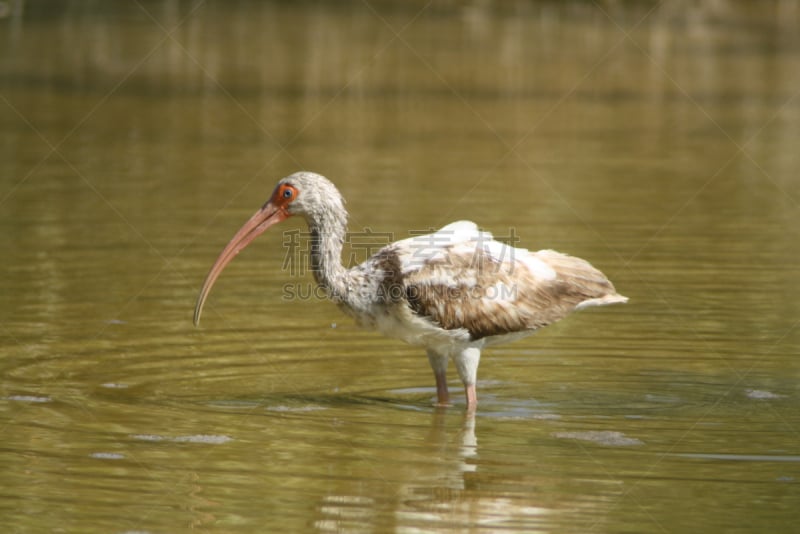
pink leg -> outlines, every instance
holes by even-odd
[[[440,354],[428,349],[427,353],[429,361],[434,373],[436,381],[437,399],[436,406],[449,406],[449,395],[446,376],[446,373],[448,361],[448,356]]]
[[[465,393],[467,405],[467,411],[471,412],[475,410],[477,406],[477,399],[476,388],[475,384],[469,384],[465,386]]]
[[[477,372],[480,356],[480,350],[476,348],[467,348],[454,356],[454,361],[460,377],[465,387],[466,407],[468,412],[474,412],[477,406],[476,384],[477,378]]]
[[[437,406],[449,406],[449,393],[447,384],[446,373],[445,371],[436,371],[435,373],[437,394]]]

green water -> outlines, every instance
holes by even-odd
[[[16,2],[0,5],[0,276],[0,522],[6,532],[181,532],[200,528],[224,532],[497,532],[791,532],[800,520],[800,286],[798,282],[800,175],[800,5],[796,2],[274,2]],[[525,340],[483,352],[475,417],[465,415],[458,381],[454,408],[434,410],[435,384],[423,351],[357,328],[331,304],[308,296],[311,275],[292,268],[289,241],[304,227],[292,220],[264,235],[228,267],[210,295],[200,329],[191,325],[195,297],[211,263],[239,226],[265,201],[277,179],[301,168],[332,178],[347,198],[353,232],[381,232],[378,242],[466,218],[529,249],[553,248],[587,258],[610,277],[630,304],[582,312]],[[354,248],[344,260],[359,259],[365,249]]]

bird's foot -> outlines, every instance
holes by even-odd
[[[443,390],[439,388],[437,392],[437,399],[433,405],[438,408],[442,408],[451,407],[452,405],[449,398],[449,394],[445,385],[445,389]]]

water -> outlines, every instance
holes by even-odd
[[[576,531],[580,532],[793,531],[800,517],[798,256],[800,99],[800,6],[794,1],[686,3],[499,2],[444,5],[422,3],[51,3],[13,1],[0,5],[0,248],[5,267],[0,283],[0,463],[0,521],[9,532],[176,532],[208,527],[226,531]],[[292,220],[266,234],[230,265],[213,290],[199,330],[190,324],[195,298],[211,262],[242,222],[263,203],[278,178],[303,167],[329,175],[347,197],[354,232],[379,232],[378,242],[466,217],[526,248],[554,248],[590,259],[632,300],[628,305],[582,312],[525,340],[485,351],[479,375],[477,414],[467,417],[456,380],[454,408],[433,409],[434,381],[422,351],[356,328],[332,304],[306,297],[311,278],[285,246],[304,228]]]

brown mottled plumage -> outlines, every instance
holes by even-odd
[[[602,273],[582,259],[551,251],[541,251],[534,254],[555,271],[556,277],[552,280],[537,279],[524,265],[517,263],[500,263],[493,261],[490,255],[480,248],[470,254],[447,254],[447,259],[428,262],[425,266],[411,274],[404,280],[409,306],[418,314],[428,318],[446,330],[464,328],[469,331],[472,340],[541,328],[565,317],[583,302],[615,293],[615,289]],[[451,285],[431,281],[441,280],[445,272],[453,273]]]
[[[361,324],[413,344],[425,347],[436,378],[438,404],[449,403],[446,375],[448,360],[452,358],[465,388],[468,409],[473,410],[477,403],[475,387],[480,350],[486,346],[523,337],[584,307],[627,302],[604,275],[584,260],[549,250],[534,252],[501,244],[469,221],[460,221],[446,226],[434,233],[402,240],[383,248],[365,262],[348,270],[340,263],[347,217],[342,196],[330,181],[315,173],[301,172],[280,180],[270,199],[238,232],[222,252],[207,276],[197,301],[194,322],[198,323],[204,302],[213,284],[228,262],[258,235],[274,224],[294,215],[303,216],[308,223],[311,237],[311,268],[317,282],[342,309]]]

